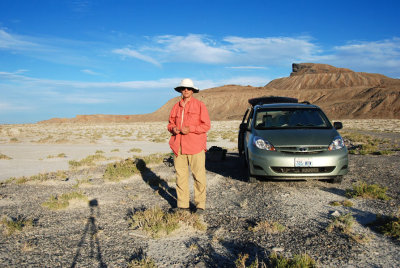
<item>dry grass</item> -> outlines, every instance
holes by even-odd
[[[287,228],[278,222],[271,222],[264,220],[266,221],[261,221],[257,223],[254,227],[249,227],[249,230],[253,232],[261,232],[275,234],[282,233]]]
[[[302,254],[294,255],[293,258],[287,258],[281,255],[279,255],[275,252],[273,252],[270,256],[270,260],[272,267],[302,267],[306,268],[311,267],[317,267],[317,265],[316,261],[311,258],[308,254]]]
[[[201,231],[205,231],[206,227],[205,223],[201,221],[197,215],[179,211],[175,213],[169,213],[165,212],[160,208],[156,206],[146,210],[142,211],[136,211],[134,214],[130,216],[128,220],[131,228],[136,230],[137,229],[144,231],[145,233],[154,238],[157,238],[169,235],[174,231],[180,228],[182,224],[189,226],[197,230]]]
[[[338,206],[351,207],[354,205],[350,200],[344,200],[342,201],[334,201],[330,202],[330,205],[334,206]]]
[[[59,210],[67,208],[72,200],[79,200],[85,202],[89,201],[88,200],[87,196],[81,192],[71,192],[69,193],[65,193],[59,196],[57,195],[54,196],[52,195],[49,200],[43,203],[42,204],[43,207],[46,207],[52,210]]]
[[[361,181],[358,182],[353,184],[353,189],[347,189],[346,192],[346,196],[350,198],[360,197],[362,198],[373,199],[390,200],[390,197],[386,195],[387,188],[376,184],[372,184],[370,185],[365,182]]]
[[[329,232],[331,232],[336,229],[346,234],[350,234],[352,232],[352,228],[355,222],[355,221],[354,217],[350,214],[345,214],[347,215],[343,215],[336,217],[334,217],[332,222],[331,222],[327,228],[328,233]]]
[[[66,172],[61,170],[60,171],[47,173],[39,173],[39,174],[28,177],[23,176],[18,178],[12,177],[7,180],[6,183],[11,183],[22,184],[30,182],[35,182],[56,181],[62,181],[67,180],[68,176]]]
[[[11,160],[12,158],[6,155],[0,153],[0,160]]]
[[[19,232],[23,231],[23,229],[32,227],[33,225],[33,220],[28,218],[20,215],[15,218],[9,217],[4,216],[1,220],[0,223],[3,227],[4,228],[3,233],[7,236],[9,236]]]
[[[138,173],[138,170],[136,166],[136,162],[132,159],[127,159],[120,162],[115,163],[111,163],[107,165],[105,172],[103,176],[104,180],[112,181],[116,182],[130,177],[136,173]]]
[[[74,160],[72,160],[68,162],[70,167],[74,169],[81,167],[95,166],[97,162],[107,160],[107,158],[101,154],[98,153],[94,155],[90,155],[85,158],[78,161]]]

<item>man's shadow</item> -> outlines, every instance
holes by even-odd
[[[90,250],[89,258],[94,259],[98,262],[100,268],[107,267],[102,258],[101,249],[99,239],[97,234],[99,229],[96,224],[96,217],[100,217],[100,210],[98,206],[97,198],[89,201],[90,213],[81,238],[80,242],[78,243],[77,250],[74,257],[71,267],[76,267],[77,263],[78,263],[78,259],[81,255],[81,250],[83,246],[87,235],[89,240]]]
[[[166,200],[172,208],[178,207],[177,206],[177,196],[176,189],[169,186],[168,183],[156,174],[149,168],[147,166],[144,160],[140,158],[136,159],[136,166],[139,171],[140,171],[142,178],[153,190],[158,192],[158,194]]]

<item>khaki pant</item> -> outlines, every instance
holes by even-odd
[[[177,206],[180,208],[189,208],[190,195],[189,184],[189,167],[192,172],[194,180],[194,198],[195,204],[197,208],[205,209],[206,199],[206,181],[205,158],[205,152],[201,151],[200,153],[192,155],[183,155],[179,153],[174,159],[174,164],[177,176],[176,186],[177,196]]]

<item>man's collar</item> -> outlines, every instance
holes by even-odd
[[[180,98],[180,101],[179,102],[182,107],[185,106],[183,104],[184,100],[181,96]],[[187,101],[185,105],[192,101],[193,98],[194,100],[194,98],[192,95],[191,98]]]

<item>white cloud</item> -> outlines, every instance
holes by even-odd
[[[60,80],[42,79],[34,78],[27,76],[17,74],[19,73],[3,72],[0,71],[0,78],[6,81],[11,81],[24,87],[29,88],[51,88],[58,89],[56,88],[64,89],[66,88],[75,89],[126,89],[137,90],[153,88],[171,88],[176,86],[182,78],[170,78],[154,80],[142,81],[113,82],[86,82],[82,81]],[[39,91],[43,93],[43,90]]]
[[[25,105],[21,105],[13,103],[7,102],[0,102],[0,112],[20,111],[25,111],[33,109],[31,107]]]
[[[161,49],[156,51],[161,51],[163,55],[159,56],[166,62],[194,62],[214,64],[225,63],[227,59],[233,56],[232,51],[231,51],[223,46],[218,46],[215,41],[208,38],[204,35],[197,35],[191,34],[186,36],[174,36],[170,35],[164,36],[160,36],[155,39],[157,43],[161,45]]]
[[[67,103],[78,104],[98,104],[109,103],[110,101],[110,97],[104,96],[92,96],[89,94],[74,94],[70,95],[66,93],[63,93],[67,96],[65,96],[65,100]]]
[[[160,67],[161,65],[160,63],[151,57],[149,56],[144,55],[135,50],[133,50],[128,48],[125,48],[121,49],[115,49],[111,52],[124,56],[129,57],[136,58],[143,61],[148,62],[157,66]]]
[[[287,37],[247,38],[233,36],[225,37],[219,42],[204,35],[190,34],[186,36],[179,36],[171,35],[159,36],[151,39],[152,43],[135,49],[116,49],[112,51],[119,54],[133,57],[153,63],[198,63],[219,65],[223,64],[258,65],[285,65],[294,61],[308,58],[319,51],[317,46],[310,42],[308,37],[291,38]]]
[[[38,59],[48,62],[65,65],[86,66],[92,67],[97,65],[95,57],[92,56],[94,49],[101,45],[97,43],[73,40],[54,37],[46,38],[24,35],[11,34],[4,29],[0,29],[0,51],[3,50],[7,51],[11,54],[18,54],[26,57]]]
[[[100,75],[100,74],[89,69],[85,69],[81,70],[81,72],[91,75],[96,76]]]
[[[157,65],[167,63],[195,63],[215,65],[232,65],[225,68],[254,70],[261,69],[268,69],[272,66],[289,66],[294,62],[311,62],[332,64],[338,67],[354,68],[361,71],[388,73],[393,72],[399,75],[400,61],[400,38],[395,37],[391,39],[366,42],[356,41],[340,46],[322,48],[315,43],[312,38],[307,36],[293,37],[278,37],[248,38],[236,36],[228,36],[218,40],[214,40],[205,35],[190,34],[185,36],[167,35],[150,38],[150,44],[132,49],[124,49],[114,50],[114,53],[119,52]]]
[[[16,51],[17,50],[25,50],[36,49],[40,46],[38,44],[25,40],[25,38],[21,36],[15,35],[10,34],[3,29],[0,29],[0,49],[7,49]]]
[[[313,55],[318,52],[318,48],[315,44],[311,43],[307,37],[294,38],[286,37],[248,38],[231,36],[224,38],[224,41],[229,43],[229,48],[235,52],[235,62],[253,64],[278,65],[287,64],[287,62],[300,61]]]
[[[334,47],[334,53],[327,58],[327,60],[333,63],[341,65],[345,67],[355,67],[359,69],[367,71],[375,69],[376,70],[397,71],[400,67],[400,38],[386,39],[388,40],[365,42],[354,42],[341,46]]]
[[[229,66],[231,67],[226,67],[224,68],[233,69],[238,69],[249,70],[253,70],[268,69],[267,67],[259,66]]]

